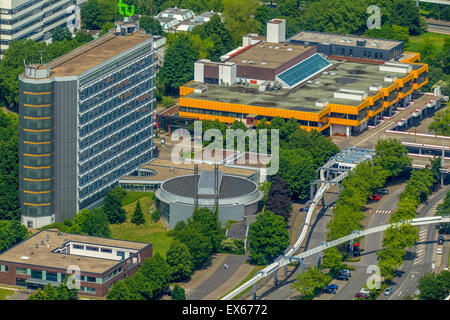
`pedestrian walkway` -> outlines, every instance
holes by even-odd
[[[382,214],[389,215],[394,211],[392,210],[385,210],[379,209],[374,212],[377,214]]]

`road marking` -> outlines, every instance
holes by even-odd
[[[384,214],[388,215],[392,213],[392,210],[384,210],[378,209],[380,210],[376,210],[375,213],[378,214]]]

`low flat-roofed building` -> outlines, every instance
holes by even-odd
[[[286,119],[294,117],[304,129],[323,131],[330,127],[330,134],[336,133],[350,135],[352,131],[357,132],[364,130],[368,124],[375,124],[381,116],[382,111],[390,115],[395,107],[407,105],[412,99],[412,93],[426,83],[427,64],[414,63],[389,63],[381,64],[360,63],[342,60],[327,60],[331,63],[331,67],[293,88],[284,88],[276,87],[269,90],[253,84],[226,86],[190,82],[180,88],[180,116],[190,118],[205,120],[213,120],[218,119],[223,122],[232,123],[237,119],[241,121],[247,119],[247,124],[254,124],[263,118],[269,121],[274,117],[279,116]],[[253,116],[249,123],[249,115]]]
[[[80,287],[79,294],[85,294],[104,297],[115,282],[135,273],[144,260],[152,257],[152,244],[146,243],[105,238],[74,234],[63,233],[56,230],[42,230],[6,251],[0,254],[0,284],[23,286],[34,289],[43,287],[49,283],[56,287],[62,283],[66,275],[70,275],[75,270],[80,271]]]
[[[402,54],[404,50],[404,45],[403,41],[392,40],[364,37],[358,36],[327,33],[307,31],[303,31],[290,38],[290,43],[304,45],[304,44],[317,46],[317,52],[332,56],[345,56],[372,59],[377,59],[387,61],[396,58]]]

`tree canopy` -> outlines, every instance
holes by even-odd
[[[277,257],[282,254],[289,244],[289,235],[283,217],[274,214],[273,212],[266,210],[266,211],[258,215],[255,222],[250,225],[248,238],[249,242],[250,257],[251,261],[257,264],[267,264],[272,262]]]

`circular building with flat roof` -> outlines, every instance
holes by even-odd
[[[246,215],[256,214],[258,210],[258,205],[263,196],[263,192],[259,190],[258,185],[254,182],[245,178],[230,175],[226,175],[219,171],[216,177],[213,171],[203,171],[199,176],[191,175],[187,175],[173,178],[162,183],[161,188],[155,192],[157,199],[157,206],[163,219],[167,222],[171,229],[180,221],[185,221],[192,216],[195,206],[195,202],[196,190],[195,185],[197,179],[197,198],[199,208],[205,207],[214,211],[215,199],[214,185],[217,185],[218,195],[217,194],[219,220],[224,227],[228,220],[237,221],[243,221]]]

